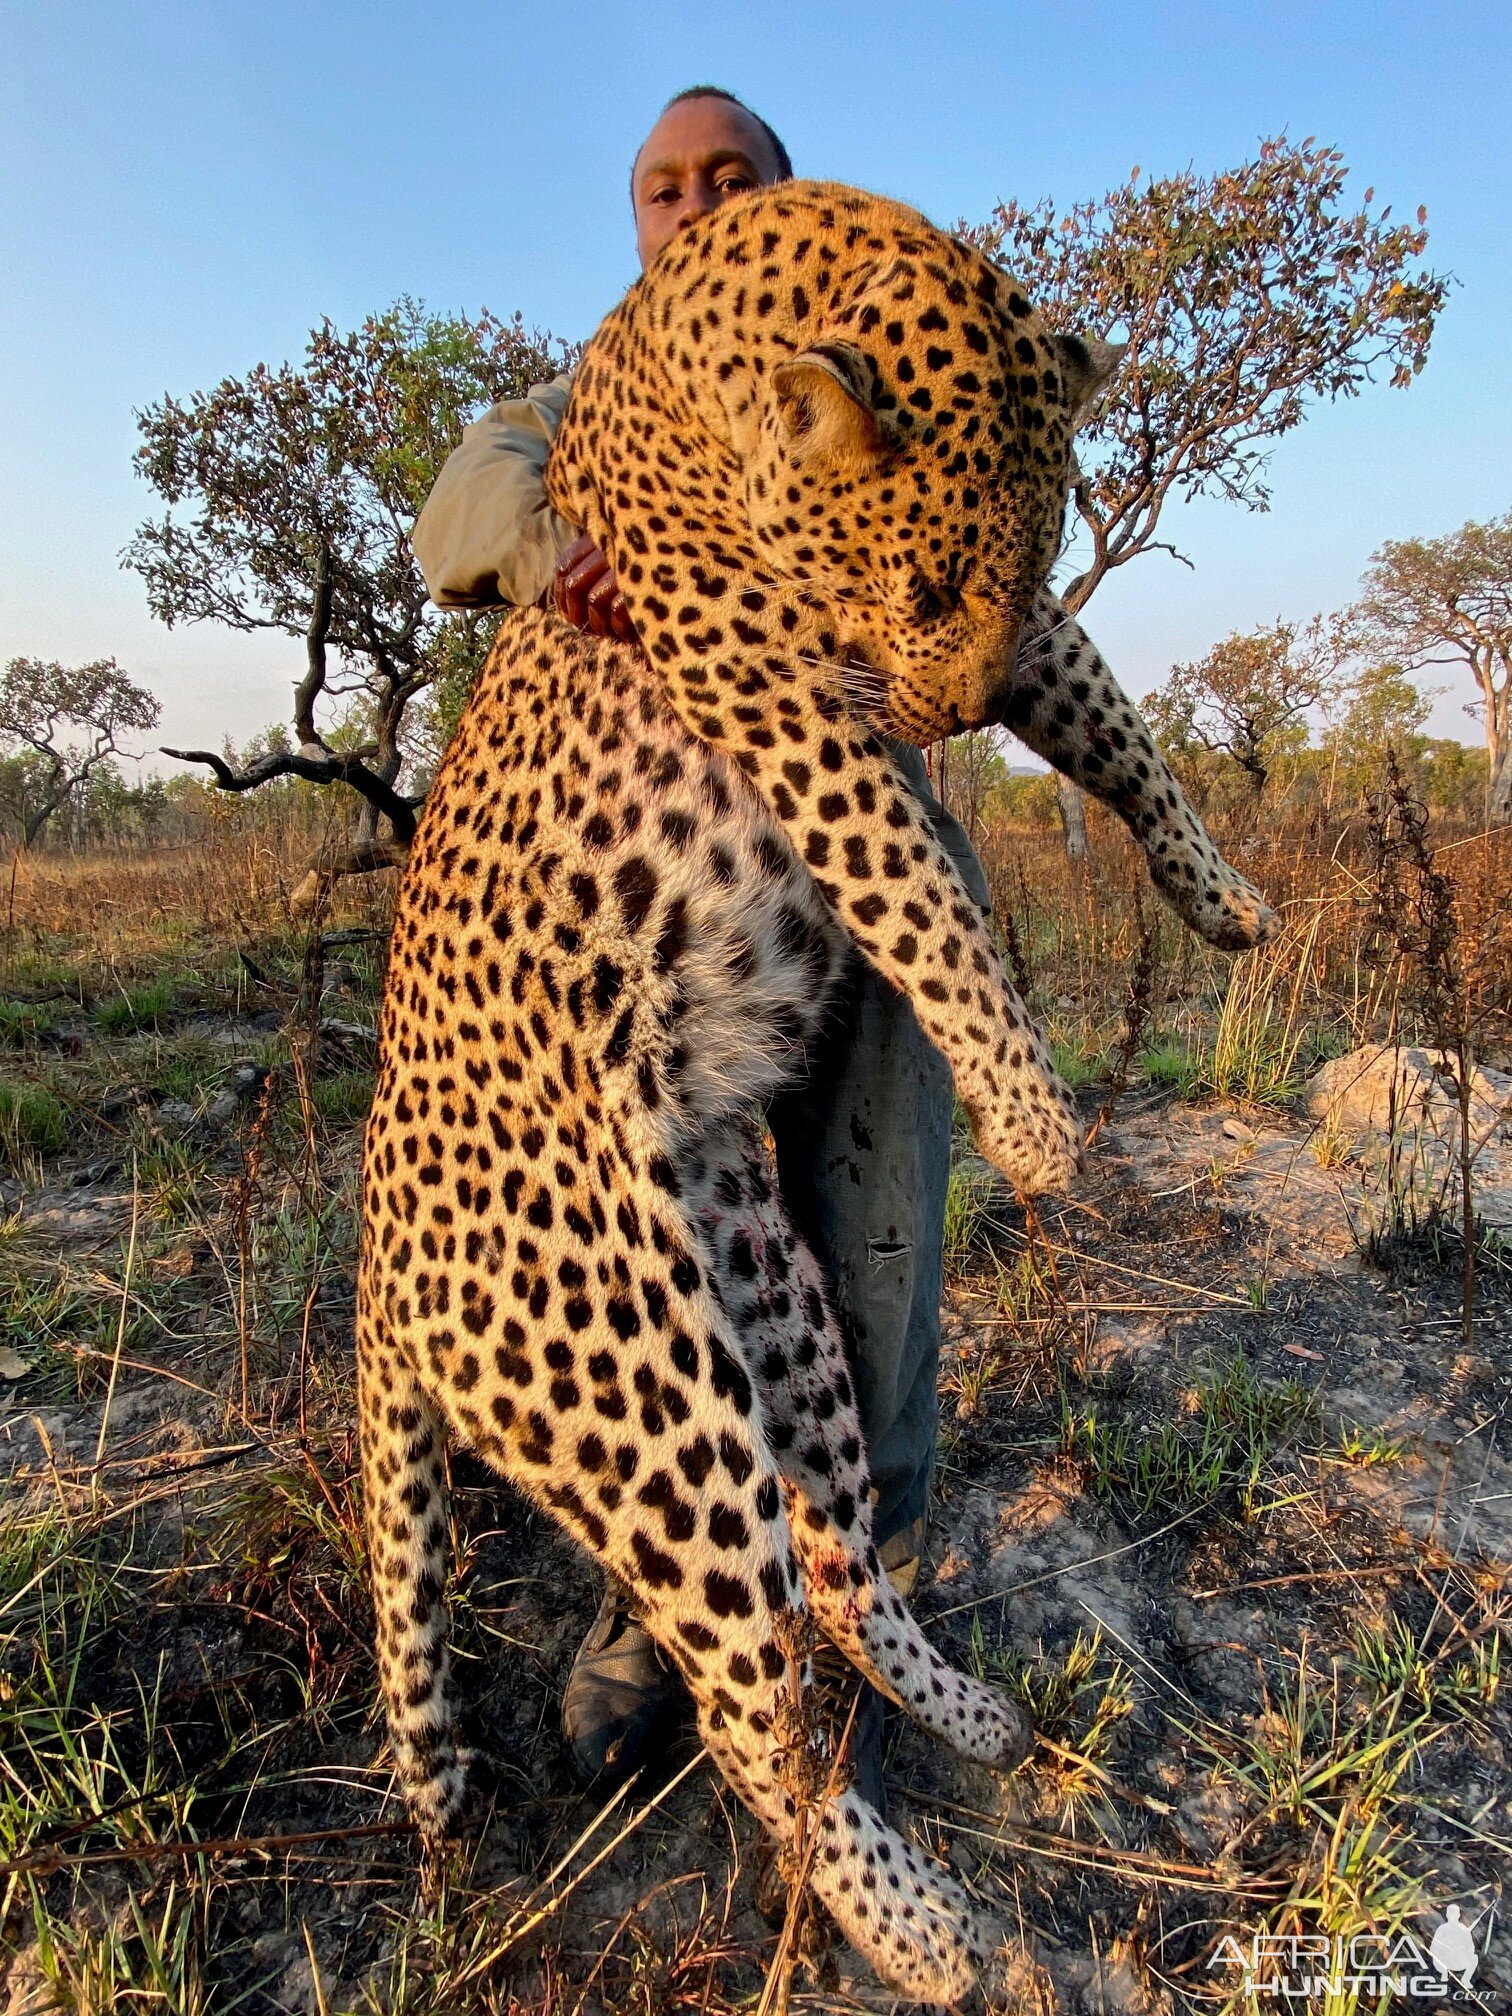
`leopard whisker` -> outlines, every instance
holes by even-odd
[[[842,704],[857,724],[876,734],[891,737],[896,734],[889,715],[890,687],[886,675],[868,666],[798,652],[785,661],[764,666],[768,675],[795,684],[802,675],[810,691]]]
[[[885,705],[890,688],[888,677],[871,666],[799,654],[793,662],[812,668],[825,676],[822,680],[811,683],[842,698],[849,704],[864,707],[879,707]],[[796,677],[791,671],[787,676]]]

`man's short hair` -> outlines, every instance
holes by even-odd
[[[786,146],[773,127],[738,96],[722,87],[706,84],[696,84],[674,94],[662,108],[658,118],[677,104],[691,99],[712,98],[734,105],[755,121],[770,143],[777,166],[777,180],[793,179],[793,165]],[[639,158],[639,150],[631,167],[631,193],[633,204],[635,166]]]

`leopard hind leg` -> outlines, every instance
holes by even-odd
[[[684,1186],[685,1157],[663,1169],[661,1190],[630,1182],[620,1191],[622,1244],[606,1233],[594,1242],[595,1268],[572,1274],[571,1318],[556,1337],[550,1312],[500,1354],[518,1369],[507,1382],[482,1362],[466,1403],[502,1427],[496,1447],[479,1446],[635,1593],[645,1622],[687,1681],[709,1751],[738,1795],[783,1847],[793,1848],[803,1808],[817,1831],[808,1881],[842,1928],[883,1979],[916,2000],[957,2005],[1001,1946],[997,1929],[956,1884],[849,1793],[826,1797],[827,1768],[821,1754],[808,1769],[804,1732],[823,1728],[801,1656],[804,1595],[763,1408],[744,1349],[711,1287],[713,1255],[668,1185]],[[553,1377],[558,1383],[555,1415],[531,1403]],[[528,1405],[498,1406],[509,1390],[524,1392]]]
[[[841,1336],[817,1259],[793,1228],[779,1197],[771,1162],[754,1128],[734,1121],[710,1136],[690,1203],[718,1264],[720,1291],[758,1379],[807,1597],[823,1631],[869,1681],[959,1754],[1006,1771],[1023,1761],[1033,1736],[1026,1716],[1007,1697],[951,1668],[925,1637],[908,1605],[890,1584],[871,1538],[871,1494],[858,1410]]]

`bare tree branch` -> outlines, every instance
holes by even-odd
[[[424,800],[403,796],[370,769],[359,757],[332,753],[316,756],[307,752],[275,751],[257,759],[243,771],[236,771],[222,756],[210,751],[183,750],[165,747],[160,752],[181,761],[204,764],[212,770],[218,788],[234,794],[256,789],[280,777],[296,777],[314,784],[346,783],[390,821],[396,839],[406,847],[413,838],[416,826],[415,808]]]
[[[326,650],[332,619],[332,566],[329,546],[323,541],[318,550],[311,586],[311,610],[306,633],[307,647],[307,672],[295,691],[294,724],[297,741],[302,749],[325,749],[327,745],[316,727],[315,706],[325,689],[327,674]]]

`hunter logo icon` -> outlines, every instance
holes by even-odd
[[[1430,1958],[1444,1976],[1457,1982],[1461,1988],[1468,1989],[1477,1964],[1477,1952],[1471,1928],[1462,1922],[1460,1905],[1452,1903],[1446,1907],[1444,1920],[1434,1932],[1429,1949]]]

